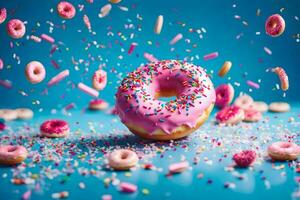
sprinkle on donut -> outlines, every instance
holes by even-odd
[[[48,120],[44,122],[43,123],[40,127],[41,136],[43,136],[51,138],[53,138],[66,137],[70,130],[69,126],[67,122],[63,120],[53,119],[55,120]]]

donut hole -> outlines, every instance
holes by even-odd
[[[277,27],[277,22],[273,21],[271,21],[269,25],[270,25],[270,27],[274,29],[275,28]]]
[[[40,73],[40,69],[39,68],[35,68],[33,71],[34,75],[36,75]]]
[[[8,152],[13,152],[18,148],[16,146],[12,146],[8,148],[7,151]]]
[[[16,24],[14,28],[15,31],[18,31],[22,29],[22,26],[20,24]]]
[[[287,143],[285,143],[281,145],[281,148],[287,148],[291,147],[291,144]]]
[[[127,152],[123,152],[121,155],[121,159],[127,159],[128,157],[128,153]]]
[[[70,7],[66,6],[63,8],[64,13],[65,12],[68,12],[72,9]]]

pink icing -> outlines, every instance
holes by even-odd
[[[1,146],[0,147],[0,158],[3,159],[7,159],[9,160],[14,159],[20,156],[27,155],[27,151],[25,147],[21,146],[5,145]]]
[[[41,82],[45,77],[46,76],[46,72],[44,67],[40,62],[36,61],[31,61],[33,62],[28,63],[26,67],[25,72],[27,78],[30,82],[34,84],[37,83]]]
[[[231,118],[234,118],[239,112],[240,114],[241,108],[237,107],[239,106],[231,105],[233,106],[226,107],[222,109],[222,110],[217,113],[216,117],[217,121],[222,123],[225,122]]]
[[[44,122],[40,127],[40,131],[42,132],[49,133],[49,134],[53,133],[57,134],[62,133],[66,131],[69,131],[69,126],[67,122],[63,120],[58,120],[54,119],[56,120],[49,120]]]
[[[106,103],[104,100],[100,99],[94,99],[90,101],[91,106],[92,105],[96,105]]]
[[[248,110],[244,110],[245,115],[245,119],[246,121],[248,120],[253,121],[251,120],[259,121],[262,117],[261,111],[260,113],[259,111],[252,109],[246,109]]]
[[[60,2],[57,6],[57,9],[58,13],[61,17],[66,19],[70,19],[74,17],[76,13],[76,10],[74,6],[70,3],[66,1],[64,1]]]
[[[18,39],[23,37],[26,31],[25,25],[24,24],[21,20],[17,19],[11,19],[7,24],[7,32],[9,36],[13,38]]]
[[[139,67],[138,69],[128,75],[122,82],[116,95],[116,110],[123,123],[137,124],[151,134],[156,130],[160,129],[167,133],[170,133],[179,126],[186,125],[189,127],[195,127],[197,123],[197,119],[202,115],[204,110],[208,108],[215,100],[215,91],[212,83],[205,71],[200,67],[183,61],[169,60],[165,60]],[[155,94],[161,91],[175,91],[177,98],[168,102],[165,102],[155,98]]]
[[[229,84],[223,84],[219,86],[218,86],[215,91],[216,93],[216,106],[220,107],[218,108],[223,108],[230,104],[233,99],[234,95],[234,91],[233,87]]]
[[[281,34],[284,31],[285,27],[285,22],[283,18],[278,14],[274,14],[269,17],[266,22],[265,27],[267,34],[271,35],[272,36],[277,36]]]
[[[6,20],[7,14],[6,8],[1,8],[0,11],[0,24],[1,24]]]
[[[294,143],[288,142],[281,141],[273,143],[268,147],[268,152],[271,152],[279,154],[300,154],[300,146]]]
[[[256,152],[252,150],[244,150],[240,152],[233,155],[233,159],[237,165],[237,166],[242,167],[247,167],[249,166],[255,161],[256,157]]]

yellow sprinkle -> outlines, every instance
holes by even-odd
[[[147,195],[151,192],[147,189],[142,189],[142,193],[145,195]]]
[[[124,175],[127,177],[131,177],[133,175],[129,172],[126,172]]]

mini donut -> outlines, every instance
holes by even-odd
[[[236,99],[234,103],[234,105],[235,105],[243,109],[250,109],[252,106],[254,101],[253,101],[252,97],[248,96],[250,95],[244,94],[242,95],[237,98]]]
[[[60,2],[57,6],[57,11],[60,17],[64,18],[65,19],[71,19],[75,16],[76,12],[76,10],[74,6],[70,3],[66,1],[64,1]]]
[[[217,107],[222,108],[226,107],[227,106],[232,102],[234,95],[234,89],[231,84],[223,84],[219,86],[218,86],[215,91],[216,93],[216,101],[215,103]]]
[[[252,109],[246,109],[248,110],[244,110],[244,112],[245,116],[243,121],[248,122],[258,122],[262,117],[261,111],[260,113],[259,111]]]
[[[165,60],[148,64],[140,67],[133,72],[129,73],[127,77],[123,79],[116,95],[116,110],[121,120],[128,128],[131,132],[143,138],[157,140],[168,140],[181,138],[186,136],[200,127],[205,122],[213,108],[215,100],[215,91],[212,83],[204,69],[198,66],[183,61],[171,60]],[[160,97],[169,97],[176,96],[176,100],[171,100],[167,102],[157,99]]]
[[[3,61],[0,57],[0,70],[2,70],[4,65]]]
[[[25,35],[26,29],[26,28],[24,24],[21,20],[17,19],[11,19],[7,24],[7,32],[9,36],[15,39],[17,39],[21,38]]]
[[[128,170],[133,167],[138,163],[138,157],[136,153],[130,150],[126,149],[118,149],[120,150],[115,150],[109,154],[109,159],[108,157],[109,165],[109,166],[116,170]]]
[[[17,112],[15,110],[9,109],[0,109],[0,119],[2,119],[6,121],[11,121],[17,119]]]
[[[98,90],[103,90],[105,87],[107,83],[107,73],[103,70],[98,70],[94,73],[92,81],[93,80],[92,84],[95,89]]]
[[[217,122],[221,124],[232,125],[234,125],[240,122],[244,119],[244,110],[237,106],[233,105],[232,106],[226,107],[221,110],[218,113],[217,111],[216,118]]]
[[[4,146],[0,146],[0,164],[5,165],[13,165],[18,164],[24,161],[27,157],[28,153],[25,147],[21,146],[3,145]]]
[[[1,24],[6,20],[7,14],[6,8],[1,8],[0,11],[0,24]]]
[[[278,14],[273,14],[275,15],[271,15],[266,21],[265,25],[265,29],[267,34],[273,37],[277,37],[281,35],[284,32],[285,28],[285,22],[283,18]]]
[[[288,112],[290,109],[290,105],[288,103],[282,102],[274,102],[270,104],[269,107],[269,111],[274,112]]]
[[[31,109],[25,108],[20,108],[15,110],[17,113],[17,118],[20,119],[30,119],[32,118],[34,113],[33,112]]]
[[[289,160],[295,160],[300,154],[300,146],[294,143],[288,142],[281,141],[273,143],[268,147],[267,152],[268,150],[268,155],[274,160],[282,161]]]
[[[232,64],[230,61],[226,61],[220,69],[218,73],[219,76],[222,77],[223,77],[230,71]]]
[[[44,80],[45,76],[46,76],[46,72],[44,67],[41,62],[36,61],[32,61],[28,63],[26,67],[25,72],[26,77],[30,83],[35,84],[39,83]]]
[[[116,4],[121,2],[121,0],[109,0],[110,3]]]
[[[244,150],[238,153],[234,154],[232,158],[238,167],[243,167],[241,168],[250,167],[248,166],[252,165],[256,158],[256,152],[252,150]]]
[[[261,101],[254,101],[251,107],[251,109],[255,110],[262,113],[268,111],[268,106],[265,102]]]
[[[94,110],[104,110],[108,108],[109,104],[105,101],[101,99],[93,99],[95,100],[91,100],[89,104],[89,109]]]
[[[58,138],[67,136],[70,130],[69,126],[67,122],[63,120],[53,119],[55,120],[48,120],[41,124],[40,129],[41,136],[43,136],[51,138]]]

